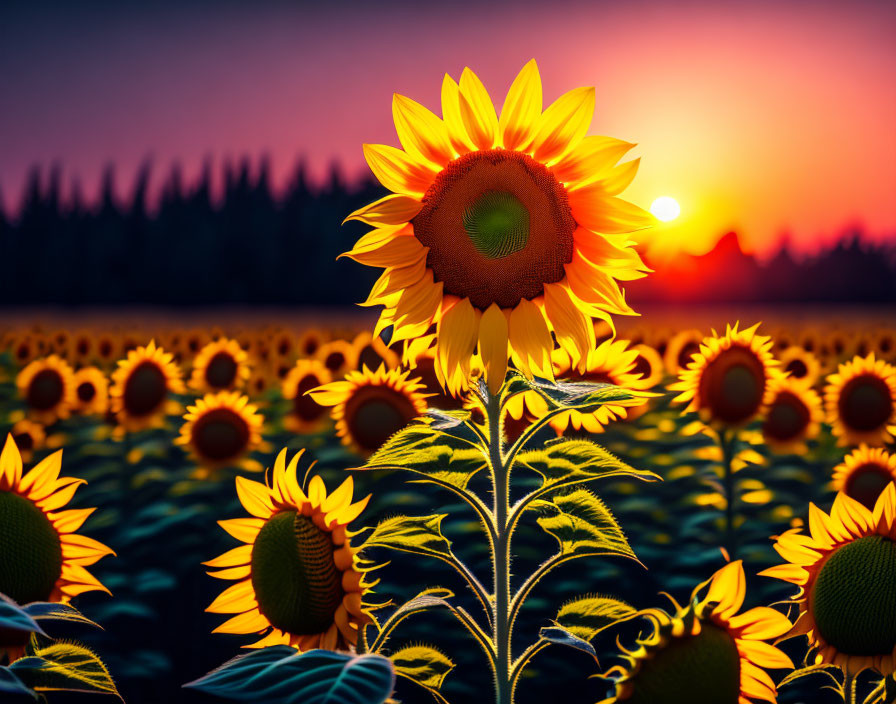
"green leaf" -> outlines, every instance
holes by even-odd
[[[19,632],[25,634],[34,632],[39,634],[46,635],[31,615],[27,612],[27,608],[23,608],[4,595],[0,593],[0,630],[6,630]],[[28,636],[23,634],[23,639],[27,640]]]
[[[106,667],[96,654],[84,647],[69,643],[55,643],[48,646],[35,649],[34,654],[15,661],[9,666],[23,683],[35,691],[66,691],[107,694],[121,697]]]
[[[588,440],[562,438],[546,444],[544,448],[519,453],[514,464],[536,472],[544,478],[542,490],[558,488],[596,479],[625,476],[646,481],[660,480],[660,477],[651,471],[637,470],[620,460],[604,448]]]
[[[276,702],[280,704],[381,704],[393,693],[395,676],[391,661],[385,657],[369,654],[358,656],[318,649],[300,653],[285,645],[264,648],[235,658],[201,678],[183,686],[232,700],[254,702]]]
[[[625,557],[638,561],[622,531],[609,509],[597,496],[584,489],[578,489],[568,494],[555,496],[552,501],[534,501],[531,505],[543,515],[536,519],[541,528],[557,539],[563,556],[605,555],[616,555]]]
[[[456,665],[449,658],[436,649],[428,646],[419,645],[404,648],[388,656],[392,661],[397,673],[405,676],[429,690],[439,690],[445,678]]]
[[[441,533],[440,524],[447,514],[439,514],[419,517],[397,516],[385,519],[378,524],[362,545],[362,549],[373,547],[382,547],[407,552],[438,557],[442,559],[450,559],[450,543]]]
[[[429,427],[438,430],[445,430],[456,427],[462,424],[471,417],[471,412],[464,410],[445,410],[433,408],[428,408],[424,415],[429,419]]]
[[[379,450],[372,455],[360,470],[407,470],[423,475],[426,480],[453,486],[463,490],[474,475],[488,466],[488,460],[480,447],[471,441],[442,431],[430,424],[413,424],[394,434]]]
[[[539,632],[539,637],[544,640],[557,644],[563,645],[577,649],[587,653],[597,659],[596,651],[590,642],[579,637],[567,630],[559,626],[541,628]]]
[[[625,621],[635,617],[638,613],[636,609],[624,602],[616,599],[597,595],[589,595],[572,600],[561,607],[555,620],[561,626],[571,633],[587,641],[591,641],[599,632],[617,623]]]
[[[532,390],[542,396],[553,409],[577,410],[583,413],[590,413],[609,403],[627,401],[637,397],[653,395],[643,392],[639,392],[608,384],[599,383],[559,381],[553,382],[543,379],[527,379],[518,372],[513,372],[509,382],[512,393],[505,393],[505,398],[524,390]],[[529,388],[523,389],[522,384]]]
[[[61,621],[91,626],[103,630],[100,625],[85,616],[74,607],[68,604],[45,602],[34,602],[24,606],[24,611],[38,623],[45,622]]]
[[[784,686],[804,677],[816,674],[823,674],[830,678],[836,686],[838,690],[842,688],[842,684],[837,678],[834,673],[839,673],[842,671],[837,667],[830,664],[817,664],[795,670],[782,679],[778,685],[778,687]]]
[[[0,695],[10,695],[13,701],[37,700],[39,695],[29,688],[7,667],[0,666]],[[8,697],[4,696],[2,700],[7,701]]]

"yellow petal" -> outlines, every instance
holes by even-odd
[[[788,618],[781,613],[769,607],[759,606],[733,617],[728,622],[730,627],[741,631],[739,637],[757,640],[769,640],[780,636],[789,631],[792,625]]]
[[[404,236],[399,236],[388,239],[375,249],[360,251],[356,248],[340,256],[346,256],[364,265],[379,267],[401,267],[410,266],[426,256],[429,249],[423,246],[416,237]]]
[[[580,226],[574,234],[575,246],[579,253],[598,268],[605,270],[618,280],[634,280],[643,277],[650,270],[641,258],[637,250],[630,246],[619,246],[606,236],[591,231]]]
[[[442,168],[455,157],[455,151],[451,144],[448,131],[441,119],[426,108],[415,101],[399,94],[393,94],[393,117],[399,139],[405,151]]]
[[[413,158],[399,149],[386,145],[364,144],[363,149],[366,161],[374,174],[383,186],[395,193],[420,197],[426,192],[435,177],[436,171],[430,166]]]
[[[343,483],[326,498],[321,506],[321,510],[325,513],[329,513],[343,506],[351,503],[353,488],[353,478],[350,476],[343,481]]]
[[[252,515],[262,519],[268,518],[275,512],[275,508],[272,502],[270,490],[263,484],[245,478],[241,476],[236,476],[236,486],[237,494],[244,508]]]
[[[317,387],[308,391],[307,394],[317,403],[322,406],[333,406],[344,402],[352,393],[355,385],[347,381],[337,381]]]
[[[741,660],[741,692],[746,697],[754,699],[762,699],[773,704],[776,702],[776,689],[773,682],[768,674],[763,670],[754,665],[748,661]]]
[[[438,324],[437,361],[441,369],[450,393],[454,394],[461,389],[469,377],[470,365],[478,335],[478,316],[468,298],[464,298],[444,314]]]
[[[323,502],[326,498],[326,488],[322,478],[318,475],[315,475],[311,480],[309,484],[308,497],[312,507],[316,508],[320,507]]]
[[[213,630],[213,633],[246,634],[259,632],[271,625],[261,613],[255,608],[247,612],[238,615],[225,622]]]
[[[635,144],[604,136],[585,136],[575,148],[565,154],[551,169],[558,180],[572,187],[585,185],[600,177],[623,157]]]
[[[45,512],[51,512],[68,504],[76,491],[82,484],[86,484],[86,480],[73,479],[65,486],[54,493],[35,503]]]
[[[633,311],[625,301],[623,293],[614,279],[591,264],[576,250],[573,254],[572,260],[565,268],[569,285],[576,297],[582,301],[605,309],[609,312],[621,315],[630,315]]]
[[[482,82],[470,68],[464,68],[459,85],[460,114],[466,132],[475,146],[481,150],[490,149],[496,144],[498,125],[498,121],[494,106]]]
[[[597,185],[594,184],[569,192],[568,197],[573,216],[577,223],[592,231],[607,234],[618,234],[631,232],[652,227],[655,223],[655,219],[650,213],[631,203],[607,194]]]
[[[213,568],[224,568],[250,564],[251,560],[252,545],[242,545],[227,552],[212,560],[202,563],[205,566]]]
[[[393,304],[402,290],[421,280],[424,276],[427,269],[425,257],[421,257],[414,263],[408,266],[386,269],[372,288],[367,300],[361,305],[366,306],[382,304],[387,305]]]
[[[11,433],[7,436],[0,458],[0,490],[9,490],[17,486],[22,476],[22,461],[20,453]]]
[[[509,339],[512,357],[515,363],[523,373],[530,377],[535,375],[553,380],[553,372],[550,355],[553,348],[553,342],[547,324],[537,306],[531,301],[524,298],[511,310],[509,324]]]
[[[54,527],[59,534],[76,532],[96,509],[91,507],[88,509],[72,509],[54,513],[48,515],[48,517],[53,523]]]
[[[596,345],[594,327],[589,318],[585,316],[572,299],[566,288],[559,284],[547,284],[544,288],[545,313],[553,328],[559,345],[569,354],[572,367],[578,367],[580,363]]]
[[[575,148],[585,135],[590,125],[593,116],[595,100],[595,91],[592,86],[574,89],[559,97],[541,116],[536,133],[531,146],[534,158],[543,163],[551,162],[561,157],[569,150]]]
[[[742,561],[738,560],[730,563],[716,572],[712,579],[706,598],[706,602],[717,602],[718,606],[713,610],[718,614],[723,618],[727,618],[737,612],[743,604],[746,589],[745,576]]]
[[[83,567],[83,566],[69,562],[63,562],[61,573],[61,579],[73,585],[80,585],[89,587],[93,590],[97,590],[104,591],[111,594],[107,588],[99,582],[100,581]]]
[[[232,585],[224,590],[204,611],[211,613],[242,613],[250,611],[258,606],[251,580],[245,580]]]
[[[66,534],[59,536],[64,559],[83,566],[88,566],[93,564],[103,557],[109,555],[115,555],[114,551],[107,546],[95,540],[85,536],[74,534]]]
[[[441,100],[443,117],[453,148],[460,154],[464,154],[475,149],[475,146],[469,137],[464,126],[460,110],[460,97],[458,84],[446,73],[443,80],[441,92]]]
[[[479,325],[478,334],[479,353],[482,359],[490,392],[494,395],[498,393],[505,380],[507,370],[509,331],[508,320],[504,313],[496,303],[492,303],[482,315]]]
[[[427,270],[422,279],[404,290],[395,306],[394,314],[392,322],[394,326],[391,343],[418,338],[424,335],[431,325],[436,314],[443,297],[443,282],[434,283],[432,270]]]
[[[353,220],[360,221],[373,226],[386,225],[398,225],[409,222],[417,215],[422,207],[422,203],[419,199],[399,194],[391,194],[360,208],[346,217],[343,223]]]
[[[257,518],[238,518],[218,521],[218,524],[227,532],[236,539],[249,544],[253,543],[259,532],[264,525],[264,521]]]
[[[58,450],[43,460],[29,471],[21,480],[18,491],[36,501],[49,495],[54,489],[54,484],[58,479],[62,464],[62,450]]]
[[[637,173],[640,163],[640,157],[617,166],[604,175],[595,183],[600,185],[605,193],[612,195],[617,195],[625,190],[633,181]]]
[[[524,66],[511,85],[501,111],[498,127],[503,147],[507,149],[520,149],[528,144],[531,139],[541,113],[542,105],[542,85],[536,61],[532,59]]]
[[[785,668],[793,668],[794,666],[789,656],[771,644],[760,641],[753,641],[739,640],[737,644],[738,650],[748,657],[751,662],[760,667],[776,669]]]

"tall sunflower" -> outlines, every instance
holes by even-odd
[[[98,590],[109,592],[86,568],[105,556],[115,554],[110,548],[90,538],[75,533],[95,509],[75,509],[63,510],[83,481],[72,477],[60,478],[62,451],[57,451],[43,460],[24,475],[21,454],[10,434],[0,455],[0,592],[20,604],[38,601],[66,602],[84,592]]]
[[[320,346],[315,354],[315,359],[319,360],[329,371],[334,378],[341,378],[348,372],[358,369],[358,351],[352,343],[341,339],[335,339]]]
[[[770,400],[762,422],[762,435],[767,445],[776,452],[785,453],[789,452],[794,453],[804,452],[806,448],[806,441],[818,435],[824,416],[820,397],[810,386],[807,380],[793,379],[789,377],[780,377],[770,384]]]
[[[18,375],[16,381],[21,396],[25,402],[29,416],[44,425],[49,425],[60,419],[68,417],[75,400],[75,392],[73,380],[73,371],[69,364],[56,354],[30,362]]]
[[[896,456],[881,448],[872,448],[863,444],[845,456],[842,462],[833,469],[833,488],[855,500],[872,510],[878,498],[885,488],[896,481]]]
[[[195,461],[205,468],[211,469],[238,464],[246,468],[245,457],[261,443],[261,430],[264,420],[246,396],[237,391],[216,393],[209,393],[188,408],[184,418],[185,422],[175,443],[186,447]]]
[[[877,446],[893,441],[893,435],[888,431],[888,426],[896,423],[896,368],[875,357],[874,352],[865,357],[858,357],[839,365],[837,372],[828,376],[824,392],[825,407],[827,418],[840,445],[853,445],[861,443]]]
[[[120,361],[112,376],[113,384],[110,390],[112,412],[116,414],[120,427],[127,431],[139,430],[161,424],[172,394],[185,393],[180,368],[174,363],[171,355],[151,341],[147,346],[130,351],[125,359]]]
[[[276,459],[269,486],[237,476],[236,487],[241,504],[253,517],[218,521],[221,527],[243,544],[204,564],[216,570],[210,576],[237,582],[219,595],[206,610],[211,613],[237,614],[213,631],[220,633],[263,635],[262,639],[245,647],[256,648],[287,643],[301,651],[317,648],[348,650],[356,645],[360,627],[371,618],[363,599],[371,588],[359,563],[346,526],[361,514],[370,496],[352,504],[353,482],[351,476],[329,495],[321,478],[314,476],[305,492],[297,482],[297,466],[303,451],[296,452],[287,466],[285,448]]]
[[[79,369],[74,375],[73,383],[75,390],[75,401],[74,406],[78,413],[85,415],[105,416],[108,409],[108,380],[105,374],[96,367],[90,366]]]
[[[676,376],[690,364],[694,355],[699,353],[704,336],[698,329],[687,329],[678,332],[669,339],[664,352],[664,362],[670,375]]]
[[[332,377],[330,372],[321,361],[313,359],[299,359],[292,367],[283,381],[282,392],[284,399],[291,403],[291,409],[284,419],[284,426],[293,433],[305,433],[319,430],[325,422],[328,414],[326,408],[318,403],[313,397],[306,395],[308,391],[331,382]]]
[[[364,144],[365,157],[376,178],[393,193],[349,215],[374,227],[346,255],[363,264],[386,268],[364,305],[384,305],[377,330],[392,324],[394,342],[418,336],[437,325],[437,361],[449,392],[456,394],[467,381],[471,357],[478,346],[493,392],[504,382],[508,356],[524,374],[551,377],[551,331],[577,362],[594,346],[592,319],[632,313],[617,282],[640,278],[647,270],[626,234],[650,226],[654,221],[646,211],[617,197],[633,180],[640,160],[616,164],[634,145],[613,138],[586,135],[594,110],[594,88],[579,88],[566,93],[542,112],[541,78],[534,59],[526,64],[512,83],[499,117],[486,89],[473,71],[466,67],[457,83],[447,75],[442,84],[442,119],[408,97],[393,96],[393,117],[402,149],[381,145]]]
[[[193,369],[189,384],[192,388],[202,392],[230,391],[244,387],[250,376],[250,371],[247,353],[242,349],[237,341],[225,338],[219,338],[205,345],[196,356],[193,363]]]
[[[771,354],[772,341],[769,337],[756,335],[758,324],[745,330],[738,330],[738,324],[727,327],[725,335],[719,336],[714,330],[712,336],[705,338],[687,368],[680,373],[679,381],[669,386],[670,390],[681,392],[673,401],[687,404],[686,411],[696,411],[703,421],[714,427],[738,427],[746,424],[758,415],[771,400],[771,383],[781,376],[778,363]]]
[[[387,370],[382,366],[374,372],[364,368],[360,371],[348,373],[344,380],[330,383],[308,392],[313,399],[322,406],[332,407],[331,416],[336,422],[337,435],[341,438],[343,444],[366,456],[378,449],[395,433],[426,411],[428,405],[419,379],[407,379],[411,371]]]
[[[676,604],[676,613],[671,615],[660,609],[650,609],[640,613],[652,622],[654,632],[645,639],[637,641],[638,649],[626,653],[627,666],[614,666],[605,676],[618,675],[615,696],[600,704],[750,704],[751,699],[776,702],[776,686],[764,669],[794,668],[788,655],[765,641],[784,635],[792,625],[783,614],[768,607],[757,607],[739,614],[745,595],[745,576],[741,561],[735,561],[718,570],[710,580],[695,589],[687,606],[683,608]],[[701,599],[700,594],[708,584],[708,589]]]
[[[46,432],[43,426],[26,418],[20,420],[13,425],[10,432],[24,462],[30,462],[35,451],[42,448],[46,441]]]
[[[778,356],[783,371],[788,374],[790,378],[797,379],[805,382],[810,386],[814,385],[821,375],[821,363],[815,355],[799,346],[790,346],[782,351]]]
[[[778,537],[774,547],[787,563],[767,569],[759,574],[784,580],[798,586],[798,592],[790,601],[799,608],[799,617],[787,636],[807,635],[814,654],[813,662],[834,664],[853,674],[870,668],[886,676],[896,671],[896,606],[893,596],[896,591],[896,487],[891,483],[882,492],[871,510],[842,492],[837,494],[830,514],[825,513],[813,504],[809,506],[809,536],[795,528]]]

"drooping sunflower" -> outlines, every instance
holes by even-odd
[[[74,407],[77,412],[83,415],[91,415],[104,416],[108,409],[108,380],[105,374],[96,367],[90,366],[79,369],[74,375],[75,400]]]
[[[771,354],[772,341],[769,337],[756,335],[758,325],[739,331],[736,325],[727,327],[725,335],[720,336],[714,331],[711,337],[704,338],[699,350],[686,369],[681,372],[677,382],[669,386],[670,390],[682,392],[673,400],[678,403],[687,403],[686,411],[696,411],[704,422],[713,427],[738,427],[746,424],[758,415],[771,400],[771,383],[782,375],[777,362]]]
[[[10,432],[24,462],[28,463],[32,460],[34,451],[42,448],[46,440],[46,433],[44,427],[40,424],[27,419],[22,419],[14,424]]]
[[[872,353],[865,357],[858,357],[839,365],[837,372],[828,376],[824,392],[825,407],[827,418],[840,445],[853,445],[864,443],[874,446],[880,446],[892,441],[893,437],[887,428],[896,422],[896,368],[877,358]]]
[[[194,358],[193,369],[189,384],[192,388],[202,392],[229,391],[242,388],[250,377],[250,371],[247,354],[234,339],[218,338],[204,346]]]
[[[778,357],[783,372],[789,374],[790,378],[801,380],[812,386],[816,383],[821,374],[821,364],[815,355],[799,346],[791,346],[784,350]]]
[[[387,346],[379,336],[374,336],[368,331],[361,331],[354,339],[352,343],[356,350],[357,368],[366,367],[370,369],[377,369],[381,364],[390,369],[397,368],[400,364],[399,355]]]
[[[703,333],[695,329],[687,329],[678,332],[670,338],[666,346],[663,357],[666,368],[670,375],[676,376],[686,369],[691,362],[694,355],[700,352],[700,346],[704,339]]]
[[[886,676],[896,671],[896,606],[892,597],[896,591],[896,487],[891,483],[880,493],[872,511],[843,492],[837,494],[829,515],[813,504],[809,506],[809,535],[802,534],[799,529],[790,530],[778,537],[774,547],[786,562],[759,573],[792,583],[799,588],[792,601],[799,609],[799,617],[787,636],[807,635],[814,655],[813,662],[834,664],[854,674],[870,668]]]
[[[284,419],[284,426],[293,433],[307,433],[320,429],[326,422],[329,411],[306,392],[332,382],[332,375],[321,361],[313,359],[299,359],[291,368],[282,384],[282,393],[284,398],[291,403],[291,411]]]
[[[356,645],[360,626],[371,619],[363,599],[372,586],[365,580],[365,572],[359,565],[346,526],[361,514],[370,497],[353,503],[353,481],[350,476],[328,496],[323,480],[317,475],[312,478],[306,492],[297,483],[297,466],[303,450],[295,454],[287,466],[285,449],[277,456],[269,486],[237,476],[236,489],[242,505],[254,517],[218,521],[221,527],[244,544],[204,564],[217,570],[210,576],[238,582],[221,593],[206,610],[211,613],[236,614],[213,632],[263,635],[262,639],[245,647],[258,648],[285,643],[302,651],[318,648],[348,650]]]
[[[180,369],[172,360],[172,355],[151,341],[147,346],[130,351],[125,359],[119,361],[118,367],[112,374],[113,385],[110,389],[111,409],[116,416],[121,428],[127,431],[133,431],[160,425],[166,413],[171,393],[178,394],[185,392]]]
[[[779,377],[769,385],[771,398],[765,411],[762,426],[762,434],[766,443],[773,451],[781,453],[798,453],[806,450],[806,441],[818,436],[824,416],[820,397],[805,380],[794,379],[789,377]]]
[[[366,368],[348,373],[344,380],[329,383],[309,392],[313,399],[322,406],[332,407],[331,415],[336,423],[337,433],[343,444],[352,448],[361,455],[369,455],[383,445],[389,437],[426,411],[428,405],[419,379],[407,379],[412,371],[387,370],[382,365],[374,372]]]
[[[73,371],[67,362],[56,355],[50,356],[32,361],[18,374],[16,381],[21,396],[25,402],[29,416],[44,425],[49,425],[60,419],[68,417],[75,398],[75,391],[73,381]]]
[[[82,593],[95,590],[108,591],[86,568],[105,556],[115,554],[110,548],[90,538],[75,533],[95,509],[75,509],[63,510],[84,480],[71,477],[60,478],[62,450],[53,453],[23,475],[22,459],[13,437],[8,435],[0,458],[0,592],[20,604],[41,601],[65,602]]]
[[[541,78],[534,59],[526,64],[512,83],[499,117],[485,88],[474,72],[465,68],[458,83],[446,75],[442,85],[442,119],[411,99],[395,94],[392,112],[402,150],[383,145],[364,144],[364,155],[376,178],[393,193],[349,215],[374,227],[346,255],[365,265],[386,268],[364,305],[384,305],[376,331],[392,324],[394,342],[416,337],[437,325],[437,361],[449,392],[456,394],[467,381],[471,357],[478,346],[493,393],[503,384],[509,356],[524,374],[551,377],[552,332],[577,363],[595,345],[591,320],[632,313],[617,282],[640,278],[647,270],[626,234],[651,226],[654,219],[642,209],[617,197],[633,180],[640,160],[616,163],[635,145],[608,137],[586,136],[594,110],[594,88],[579,88],[566,93],[542,112]]]
[[[637,640],[638,649],[625,654],[627,666],[614,666],[604,676],[618,676],[615,695],[600,704],[679,704],[748,704],[755,699],[776,702],[777,689],[765,669],[793,668],[793,664],[787,655],[766,641],[782,635],[791,628],[791,623],[783,614],[770,608],[760,606],[739,614],[745,595],[745,576],[741,561],[735,561],[718,570],[709,581],[698,586],[692,594],[690,603],[684,609],[675,603],[676,613],[671,615],[660,609],[649,609],[640,613],[653,624],[653,632],[646,638]],[[703,597],[698,596],[708,584],[708,589]]]
[[[842,462],[833,469],[833,487],[836,491],[844,493],[869,509],[873,509],[878,498],[885,488],[896,480],[896,456],[881,448],[872,448],[863,444],[845,456]]]
[[[208,469],[237,465],[249,469],[244,461],[249,453],[261,444],[261,431],[264,419],[257,411],[257,407],[249,403],[249,398],[237,391],[208,393],[189,408],[184,416],[185,422],[175,443],[186,447],[194,461]]]

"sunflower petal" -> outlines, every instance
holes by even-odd
[[[270,489],[263,484],[245,478],[241,476],[236,476],[236,486],[237,494],[244,508],[252,515],[262,519],[268,518],[275,513],[275,508],[273,504]]]
[[[589,318],[585,316],[570,296],[570,292],[561,284],[547,284],[544,288],[545,313],[553,328],[558,342],[570,357],[572,367],[578,367],[589,351],[595,348],[596,342],[593,326]]]
[[[531,59],[522,69],[514,80],[505,99],[498,124],[501,143],[504,148],[513,150],[525,147],[531,139],[542,110],[542,83],[535,59]]]
[[[510,313],[509,328],[509,340],[514,363],[529,377],[534,375],[553,380],[553,372],[550,355],[553,343],[546,321],[537,306],[531,301],[523,298]]]
[[[259,607],[251,580],[248,579],[229,586],[204,610],[209,613],[243,613]]]
[[[240,541],[245,543],[252,544],[263,526],[265,522],[258,518],[238,518],[218,521],[219,526],[235,538]]]
[[[353,220],[360,221],[372,226],[389,225],[398,225],[409,222],[418,214],[423,205],[421,200],[403,194],[391,194],[358,209],[345,218],[344,223]]]
[[[435,176],[436,172],[434,168],[413,158],[403,151],[387,145],[363,144],[363,150],[366,161],[374,174],[381,184],[394,193],[420,197],[427,191]]]
[[[577,223],[592,231],[607,234],[619,234],[632,232],[652,227],[656,221],[652,215],[638,206],[608,194],[596,183],[570,192],[568,196],[573,215]]]
[[[466,132],[475,146],[480,150],[491,149],[496,143],[498,128],[498,121],[494,106],[482,82],[470,68],[464,68],[459,85],[460,114]]]
[[[7,436],[0,458],[0,490],[6,491],[16,487],[19,483],[22,477],[22,462],[21,455],[11,433]]]
[[[479,353],[483,363],[490,392],[494,395],[498,393],[505,380],[507,370],[509,334],[507,317],[495,302],[482,315],[478,330]]]
[[[604,136],[585,136],[575,148],[567,152],[560,161],[551,168],[556,178],[563,183],[567,184],[572,188],[585,185],[600,177],[623,157],[635,144]]]
[[[399,94],[393,94],[393,117],[399,139],[405,151],[442,168],[455,157],[455,151],[452,147],[448,131],[443,121],[426,108],[415,101]]]
[[[438,324],[437,363],[441,368],[450,393],[454,394],[462,388],[469,376],[471,359],[477,340],[479,319],[475,310],[468,299],[464,298],[444,314]]]
[[[593,116],[595,101],[595,91],[593,87],[581,87],[568,92],[561,96],[545,110],[539,121],[538,127],[531,146],[534,158],[539,161],[545,163],[558,159],[571,149],[575,148],[585,135],[590,125]]]
[[[460,111],[460,96],[458,84],[446,73],[443,80],[441,92],[441,99],[443,118],[453,147],[460,154],[468,153],[476,148],[466,131]]]

